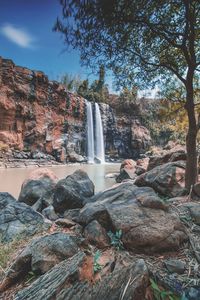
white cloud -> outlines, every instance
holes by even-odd
[[[18,28],[14,26],[11,24],[6,24],[2,26],[0,30],[3,35],[16,44],[21,47],[26,48],[32,48],[33,46],[34,38],[25,30],[21,28]]]

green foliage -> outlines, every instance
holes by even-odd
[[[118,230],[114,233],[110,231],[108,232],[108,236],[109,236],[111,241],[111,245],[115,247],[116,250],[124,250],[124,248],[123,243],[121,239],[122,237],[122,230]]]
[[[66,86],[67,90],[74,92],[78,92],[77,91],[81,83],[81,79],[79,75],[74,75],[66,73],[67,74],[65,74],[59,78],[59,80],[62,84]]]
[[[151,278],[150,277],[151,287],[153,291],[153,294],[155,298],[155,300],[180,300],[180,297],[176,296],[173,292],[164,290],[159,288],[158,284]]]
[[[94,256],[94,260],[93,267],[94,273],[95,273],[99,272],[102,268],[102,267],[99,263],[98,261],[101,255],[101,252],[98,250],[97,250]]]
[[[109,93],[107,85],[105,83],[105,70],[103,65],[102,64],[99,68],[99,79],[94,81],[90,86],[88,80],[83,80],[79,86],[77,93],[86,99],[91,102],[97,102],[97,103],[101,102],[105,103],[108,102],[109,97]]]

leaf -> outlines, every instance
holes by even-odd
[[[150,278],[151,285],[153,289],[159,292],[161,292],[161,291],[158,286],[156,282],[152,279]]]

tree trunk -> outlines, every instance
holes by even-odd
[[[189,126],[187,135],[186,140],[187,162],[186,163],[185,184],[186,188],[189,192],[192,185],[193,185],[197,182],[198,178],[197,157],[197,151],[196,142],[198,127],[197,129],[197,124],[195,116],[194,96],[193,87],[193,73],[188,71],[187,81],[186,88],[186,105],[185,107],[187,111],[188,116],[188,120]]]

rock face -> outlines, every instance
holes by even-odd
[[[55,211],[60,213],[64,213],[65,210],[70,209],[80,208],[84,206],[84,202],[88,200],[86,199],[94,195],[94,185],[93,183],[88,176],[87,173],[81,170],[76,170],[73,174],[68,176],[64,179],[60,180],[56,185],[54,190],[53,201],[53,205],[55,209]]]
[[[0,140],[5,147],[12,148],[13,151],[17,150],[24,151],[23,157],[34,158],[46,157],[43,153],[53,155],[57,160],[62,162],[69,161],[81,161],[85,160],[86,152],[86,106],[83,98],[73,94],[66,90],[65,86],[55,81],[49,81],[47,76],[42,72],[29,70],[29,69],[17,66],[10,60],[0,58]],[[105,142],[107,154],[115,153],[122,157],[135,157],[147,150],[150,142],[150,136],[148,130],[140,125],[137,120],[133,121],[130,117],[116,116],[114,111],[107,104],[101,104],[100,108],[102,115]],[[17,154],[18,159],[23,156]]]
[[[166,211],[167,208],[152,189],[147,187],[139,188],[128,181],[94,196],[90,203],[86,204],[80,212],[79,218],[79,222],[84,225],[88,225],[91,221],[96,220],[105,228],[114,232],[121,230],[122,232],[122,241],[126,249],[132,250],[136,249],[143,252],[147,253],[177,249],[183,241],[187,239],[184,227],[178,218],[174,215]]]
[[[66,144],[72,143],[75,152],[78,154],[85,153],[85,104],[84,99],[69,93],[65,90],[65,87],[53,81],[49,81],[47,77],[44,73],[38,71],[34,71],[14,65],[13,61],[0,58],[0,66],[1,72],[0,77],[1,85],[0,108],[0,140],[11,147],[21,150],[25,149],[32,151],[36,149],[52,154],[59,160],[64,160],[66,153]]]
[[[20,203],[15,200],[10,194],[6,193],[0,193],[0,212],[1,210],[0,219],[0,238],[2,242],[8,242],[13,240],[22,236],[29,236],[48,228],[50,225],[50,223],[46,223],[42,215],[36,212],[29,206],[24,203]]]
[[[135,183],[136,185],[141,186],[147,186],[151,187],[156,191],[161,194],[168,197],[176,197],[184,194],[185,192],[184,185],[185,187],[185,162],[183,161],[179,161],[177,162],[172,162],[164,164],[160,166],[158,166],[151,170],[143,174],[136,178]]]
[[[151,144],[151,140],[150,133],[147,128],[142,126],[137,118],[133,118],[129,116],[117,115],[113,109],[109,105],[101,103],[100,106],[101,113],[104,133],[104,137],[106,153],[108,153],[115,158],[116,157],[130,158],[137,159],[139,155],[145,153],[149,148]]]

